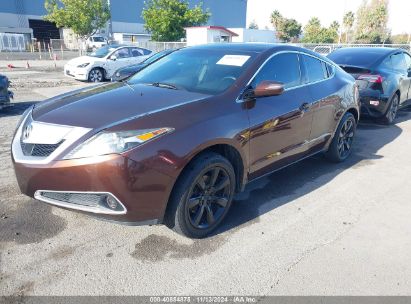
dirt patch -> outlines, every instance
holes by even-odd
[[[66,220],[52,213],[52,207],[43,203],[33,200],[34,199],[21,200],[16,204],[14,199],[8,202],[4,201],[0,202],[0,213],[2,216],[0,219],[0,244],[10,242],[14,242],[20,244],[26,244],[37,243],[53,237],[63,231],[67,225]]]
[[[215,251],[226,241],[226,237],[220,235],[205,239],[199,240],[194,240],[192,244],[183,244],[174,239],[168,237],[151,234],[145,238],[139,243],[135,245],[135,249],[131,256],[139,260],[146,262],[158,262],[167,258],[170,259],[192,259],[213,253]]]

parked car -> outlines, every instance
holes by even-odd
[[[10,105],[10,99],[13,99],[13,95],[12,91],[9,90],[10,81],[9,80],[5,75],[1,75],[0,73],[0,110],[6,107],[9,107]]]
[[[164,50],[154,54],[142,62],[138,64],[125,67],[120,69],[116,71],[111,79],[112,82],[119,81],[121,81],[127,78],[141,70],[150,64],[156,61],[173,52],[175,50],[169,49],[168,50]]]
[[[107,45],[107,46],[100,48],[86,56],[79,57],[71,60],[65,65],[64,70],[65,75],[80,80],[94,82],[101,82],[112,77],[115,71],[123,67],[139,63],[147,59],[152,52],[149,50],[133,46],[117,45]]]
[[[350,155],[359,115],[358,90],[354,79],[331,61],[306,49],[284,45],[248,44],[211,44],[178,50],[148,66],[128,80],[80,90],[47,100],[26,112],[16,132],[12,145],[12,156],[17,179],[22,192],[41,201],[60,207],[94,214],[109,220],[137,224],[164,224],[178,232],[193,238],[205,237],[223,221],[232,203],[234,193],[242,191],[247,183],[312,155],[324,152],[331,161],[342,162]]]
[[[327,57],[334,61],[347,72],[351,74],[356,79],[359,86],[361,105],[361,111],[364,116],[368,116],[382,120],[385,123],[390,124],[394,122],[399,108],[407,104],[411,99],[411,57],[409,53],[401,49],[385,48],[360,47],[358,48],[343,48],[335,51]]]
[[[93,50],[93,51],[97,50],[97,49],[107,45],[108,43],[106,38],[102,36],[90,36],[86,41],[86,46],[87,50]]]

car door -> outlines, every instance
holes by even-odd
[[[118,49],[111,54],[107,61],[106,73],[106,77],[109,78],[113,75],[115,71],[123,67],[130,65],[130,55],[129,48],[125,47]]]
[[[303,64],[304,77],[303,81],[306,85],[313,101],[312,104],[313,120],[310,137],[310,146],[315,150],[320,150],[331,136],[335,129],[338,122],[336,114],[340,109],[341,99],[337,93],[341,89],[333,79],[335,68],[326,62],[308,54],[300,54]]]
[[[393,68],[398,75],[399,82],[400,98],[400,103],[402,103],[408,99],[408,93],[411,82],[411,78],[408,72],[408,70],[406,64],[405,54],[402,52],[398,52],[398,53],[391,55],[391,60]]]
[[[309,137],[312,123],[311,102],[307,87],[301,85],[302,79],[300,61],[297,53],[281,53],[274,56],[266,62],[251,82],[251,87],[254,88],[263,81],[267,80],[281,82],[285,84],[285,90],[283,94],[276,96],[257,98],[254,104],[248,107],[248,111],[250,124],[250,179],[254,178],[284,166],[303,157],[306,152],[306,143]]]

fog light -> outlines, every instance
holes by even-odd
[[[106,198],[106,202],[109,208],[113,209],[113,210],[117,209],[118,205],[118,203],[115,199],[110,196],[107,196]]]
[[[380,102],[375,100],[370,100],[370,104],[374,106],[378,106]]]

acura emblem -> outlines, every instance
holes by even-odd
[[[31,124],[27,124],[29,125],[26,125],[23,131],[23,141],[27,140],[29,138],[33,128]]]

